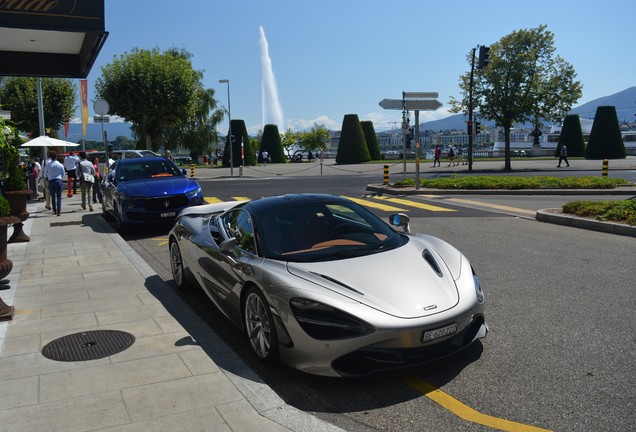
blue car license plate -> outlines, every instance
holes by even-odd
[[[176,216],[176,212],[165,212],[160,214],[161,218],[174,217]]]
[[[450,335],[455,333],[457,329],[457,323],[453,323],[453,324],[437,329],[425,332],[422,338],[422,342],[427,342],[439,338]]]

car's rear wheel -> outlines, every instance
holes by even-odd
[[[272,314],[268,302],[260,291],[255,287],[250,287],[245,298],[244,307],[244,313],[245,329],[252,349],[259,359],[267,363],[274,363],[278,361],[278,340]]]
[[[188,285],[186,279],[185,268],[179,246],[175,240],[171,240],[169,249],[170,253],[170,263],[171,271],[173,278],[174,282],[178,289],[183,290],[187,289]]]

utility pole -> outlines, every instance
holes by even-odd
[[[471,69],[470,73],[469,90],[468,117],[467,134],[468,132],[468,172],[472,171],[473,159],[473,88],[474,80],[475,58],[476,49],[474,47],[472,50]]]

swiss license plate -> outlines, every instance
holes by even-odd
[[[166,213],[162,213],[159,215],[163,218],[172,217],[176,216],[176,212],[164,212]]]
[[[457,329],[457,323],[455,323],[450,325],[437,329],[425,332],[422,338],[422,342],[427,342],[439,338],[450,335],[455,333]]]

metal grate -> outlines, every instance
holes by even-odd
[[[42,355],[50,360],[72,362],[98,359],[119,353],[134,344],[135,338],[132,334],[121,331],[109,330],[98,330],[72,334],[54,340],[47,344],[42,350]]]

